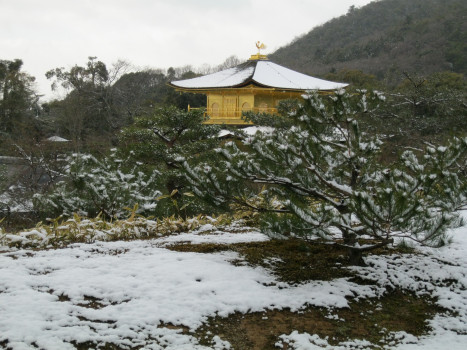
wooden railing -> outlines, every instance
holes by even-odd
[[[205,109],[205,114],[211,118],[205,124],[225,124],[240,125],[244,125],[253,124],[250,122],[245,122],[242,118],[243,113],[249,112],[260,113],[277,114],[277,108],[260,108],[256,107],[242,110],[236,109],[225,109],[214,110],[211,108],[193,108],[188,105],[188,110],[194,110]]]

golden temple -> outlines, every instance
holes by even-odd
[[[277,113],[277,106],[280,100],[295,98],[300,98],[306,91],[315,90],[322,92],[331,92],[337,89],[343,88],[347,85],[315,78],[292,70],[269,61],[266,55],[262,55],[259,50],[265,46],[257,42],[258,54],[252,55],[249,60],[235,67],[211,74],[195,78],[170,82],[169,85],[181,92],[201,93],[207,96],[206,114],[210,117],[208,124],[216,124],[243,125],[249,124],[242,119],[242,114],[247,111],[264,112],[272,114]]]

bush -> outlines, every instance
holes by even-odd
[[[74,154],[68,158],[69,167],[66,171],[67,180],[59,182],[53,190],[47,194],[36,194],[33,199],[34,207],[41,215],[56,216],[61,215],[70,216],[74,213],[92,217],[100,213],[107,218],[120,218],[126,214],[125,207],[133,207],[138,204],[138,213],[148,215],[152,214],[156,206],[156,198],[162,194],[157,188],[158,171],[148,175],[139,170],[140,164],[131,160],[131,155],[125,159],[120,159],[113,148],[111,155],[100,160],[90,154]]]

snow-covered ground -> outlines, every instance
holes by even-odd
[[[422,255],[394,256],[371,256],[366,259],[370,267],[355,269],[362,277],[378,281],[377,285],[358,285],[343,278],[330,281],[314,281],[300,285],[291,286],[277,281],[266,269],[230,263],[241,258],[233,252],[206,254],[169,251],[166,245],[182,241],[197,243],[214,242],[227,244],[266,240],[265,236],[253,230],[236,233],[218,231],[213,227],[204,226],[196,232],[151,240],[126,242],[102,242],[91,244],[76,244],[67,248],[54,250],[22,250],[0,253],[0,343],[14,349],[74,349],[73,343],[91,342],[116,344],[122,346],[141,346],[145,349],[231,349],[230,343],[216,335],[212,334],[212,345],[208,347],[199,344],[197,339],[173,327],[180,325],[194,330],[211,316],[226,316],[234,312],[250,312],[287,307],[293,311],[309,305],[337,308],[348,306],[347,296],[363,298],[378,297],[390,285],[437,297],[439,304],[452,312],[437,316],[430,322],[433,332],[419,339],[403,332],[391,334],[386,347],[401,349],[465,349],[467,342],[467,227],[452,231],[453,244],[437,250],[422,248]],[[331,346],[320,336],[295,332],[279,336],[277,343],[278,348],[285,342],[293,349],[333,349],[366,348],[371,345],[362,339],[343,343],[338,347]]]

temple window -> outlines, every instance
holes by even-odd
[[[219,105],[218,103],[213,103],[211,107],[212,111],[212,117],[218,117],[220,116],[220,112]]]

